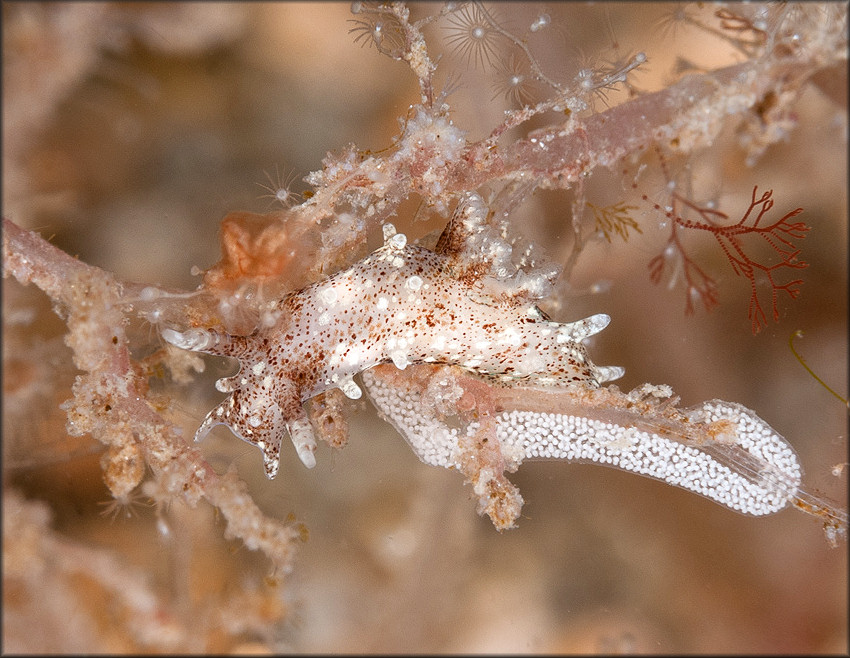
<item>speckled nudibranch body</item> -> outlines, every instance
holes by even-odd
[[[381,248],[344,271],[291,294],[279,302],[274,326],[260,328],[249,336],[233,336],[196,328],[182,333],[166,329],[162,336],[177,347],[238,358],[242,367],[235,376],[218,381],[216,388],[231,395],[209,413],[195,436],[199,440],[216,424],[226,424],[241,438],[262,448],[267,475],[274,478],[279,464],[280,436],[287,430],[304,464],[314,466],[315,439],[301,403],[331,388],[339,388],[348,398],[357,399],[363,393],[353,377],[377,364],[392,362],[399,370],[416,363],[454,364],[475,373],[506,380],[522,380],[544,385],[597,385],[622,375],[622,368],[596,366],[590,361],[581,340],[604,329],[610,318],[601,314],[568,324],[551,322],[524,294],[504,292],[495,269],[494,249],[504,249],[505,243],[487,233],[485,208],[479,196],[470,194],[460,205],[436,252],[411,244],[389,224],[384,227],[385,243]]]

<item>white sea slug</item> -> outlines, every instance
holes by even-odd
[[[459,208],[437,252],[412,245],[390,225],[384,226],[385,242],[380,249],[345,270],[283,298],[277,307],[279,319],[275,326],[261,328],[248,336],[235,336],[204,329],[162,330],[163,339],[180,348],[237,358],[242,366],[235,376],[217,381],[217,389],[231,394],[208,414],[195,435],[198,441],[215,425],[225,424],[240,438],[261,448],[268,477],[274,477],[278,470],[281,435],[288,432],[303,463],[312,468],[316,442],[301,403],[333,387],[355,400],[363,394],[353,377],[378,364],[391,362],[401,369],[417,363],[454,364],[473,372],[506,380],[534,381],[547,385],[580,384],[593,387],[622,375],[622,368],[596,366],[590,361],[581,340],[604,329],[610,317],[601,314],[568,324],[552,322],[523,295],[500,294],[497,298],[487,290],[506,278],[492,275],[492,252],[511,247],[487,231],[486,210],[479,195],[469,195]]]
[[[335,387],[354,400],[363,394],[354,376],[361,375],[378,410],[396,426],[424,462],[463,470],[464,449],[482,428],[479,421],[449,424],[413,387],[389,384],[371,369],[380,364],[393,364],[399,371],[416,364],[453,365],[505,392],[517,387],[532,393],[518,396],[507,406],[488,412],[487,431],[494,430],[498,445],[497,462],[510,471],[526,458],[548,458],[597,462],[657,478],[702,494],[737,511],[757,515],[775,512],[797,495],[801,474],[796,455],[784,439],[747,408],[715,400],[685,411],[643,398],[671,398],[667,387],[649,387],[647,395],[624,394],[602,384],[622,376],[622,368],[596,366],[589,359],[582,341],[606,327],[610,318],[602,313],[571,323],[551,322],[533,302],[547,291],[555,270],[523,271],[513,264],[510,246],[488,219],[488,210],[480,196],[469,193],[461,202],[434,251],[411,244],[389,224],[384,226],[384,246],[347,269],[285,297],[276,305],[276,323],[243,337],[201,328],[162,331],[165,340],[180,348],[237,358],[242,366],[236,375],[217,381],[217,389],[230,394],[205,419],[194,437],[199,441],[217,424],[227,425],[238,437],[261,448],[268,477],[278,472],[282,435],[288,433],[302,462],[310,468],[315,464],[316,439],[302,403]]]

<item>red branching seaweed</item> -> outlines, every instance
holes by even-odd
[[[664,212],[674,223],[665,251],[651,260],[649,264],[651,278],[655,284],[659,282],[665,267],[665,259],[674,250],[681,256],[688,290],[686,313],[693,313],[693,297],[700,298],[708,311],[718,303],[716,282],[687,255],[677,232],[678,228],[707,231],[714,237],[737,275],[746,277],[751,287],[748,315],[755,335],[768,325],[766,315],[759,293],[757,272],[761,272],[770,284],[770,296],[773,321],[779,321],[778,297],[780,292],[785,292],[792,299],[797,299],[803,281],[799,279],[784,283],[777,281],[776,273],[783,268],[804,269],[809,264],[798,259],[800,252],[794,241],[803,239],[811,228],[803,222],[788,222],[802,212],[803,208],[796,208],[771,224],[762,224],[762,220],[774,205],[773,190],[768,190],[758,197],[758,186],[754,186],[750,205],[735,224],[723,224],[729,218],[725,212],[699,205],[677,193],[673,193],[673,210]],[[771,264],[760,263],[747,252],[743,240],[746,235],[757,235],[770,246],[780,260]],[[678,205],[695,212],[701,220],[686,220],[676,211]],[[657,210],[664,210],[657,204],[653,204]]]

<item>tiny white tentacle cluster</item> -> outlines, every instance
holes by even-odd
[[[781,508],[797,491],[801,473],[794,452],[782,438],[747,408],[715,400],[689,410],[659,411],[664,405],[636,405],[634,399],[602,385],[623,375],[622,367],[599,367],[590,361],[582,341],[605,328],[611,318],[601,313],[572,323],[553,322],[533,303],[547,291],[556,271],[551,267],[526,270],[513,263],[511,247],[500,230],[490,223],[484,199],[474,193],[464,196],[434,251],[411,244],[389,224],[384,226],[384,246],[347,269],[285,297],[277,304],[274,326],[261,326],[248,336],[231,335],[204,328],[162,330],[163,339],[180,348],[237,358],[241,367],[237,375],[219,380],[216,387],[229,395],[208,414],[195,435],[199,441],[216,425],[225,424],[240,438],[261,448],[268,477],[277,475],[282,435],[288,434],[302,462],[310,468],[315,464],[316,437],[302,403],[335,388],[354,400],[363,394],[354,376],[360,376],[377,408],[401,432],[424,463],[469,470],[463,451],[485,435],[497,438],[486,448],[497,469],[512,470],[526,458],[551,458],[597,462],[668,481],[747,514],[768,514]],[[391,363],[398,372],[419,364],[455,368],[497,392],[520,388],[565,395],[566,407],[534,408],[517,399],[451,425],[445,421],[463,396],[462,386],[436,406],[415,386],[393,385],[374,367]],[[607,402],[581,400],[595,391],[608,396]],[[671,396],[662,386],[647,388],[659,399]],[[504,527],[510,527],[519,507],[509,513]],[[504,490],[492,485],[489,491],[504,497]]]

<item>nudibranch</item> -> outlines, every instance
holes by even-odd
[[[416,363],[454,364],[476,373],[508,380],[532,380],[542,384],[579,384],[595,386],[623,375],[623,368],[594,366],[581,341],[605,328],[611,318],[602,314],[567,324],[552,322],[533,304],[518,301],[531,295],[526,289],[541,282],[527,279],[513,292],[494,290],[503,280],[510,249],[486,223],[487,210],[480,196],[471,193],[459,206],[435,251],[412,245],[388,223],[384,225],[384,246],[347,269],[285,297],[277,304],[275,325],[258,329],[249,336],[237,336],[196,328],[181,332],[164,328],[162,338],[180,348],[239,359],[242,368],[235,376],[218,380],[216,387],[231,394],[208,414],[195,435],[199,441],[216,425],[225,424],[240,438],[262,449],[267,476],[273,478],[278,471],[281,436],[287,431],[303,464],[314,467],[316,441],[302,403],[334,387],[356,400],[363,394],[353,377],[378,364],[392,362],[399,370]]]
[[[597,462],[658,478],[697,492],[741,512],[758,515],[777,511],[796,495],[801,473],[795,454],[785,440],[750,411],[736,404],[713,401],[689,410],[676,409],[664,387],[651,387],[636,397],[602,385],[623,375],[623,368],[595,366],[582,341],[605,328],[611,319],[603,313],[570,323],[552,322],[533,302],[545,295],[555,273],[553,269],[523,270],[511,261],[511,246],[491,219],[482,197],[471,192],[462,199],[434,250],[411,244],[389,224],[384,225],[384,246],[350,267],[277,301],[272,322],[243,337],[202,328],[162,330],[163,339],[180,348],[239,359],[241,367],[236,375],[217,381],[216,388],[230,395],[207,415],[194,436],[198,441],[219,423],[262,450],[267,477],[274,478],[279,468],[281,437],[287,432],[302,462],[310,468],[315,464],[316,439],[303,403],[317,395],[336,388],[353,400],[363,395],[355,377],[360,376],[379,412],[397,427],[425,463],[459,468],[459,442],[477,433],[483,420],[467,419],[466,426],[452,426],[416,392],[388,385],[374,366],[391,363],[398,371],[419,363],[455,368],[505,391],[520,387],[540,394],[514,398],[510,409],[497,409],[487,420],[499,442],[498,462],[511,471],[525,458],[554,458]],[[547,409],[534,407],[549,392],[556,396]]]

